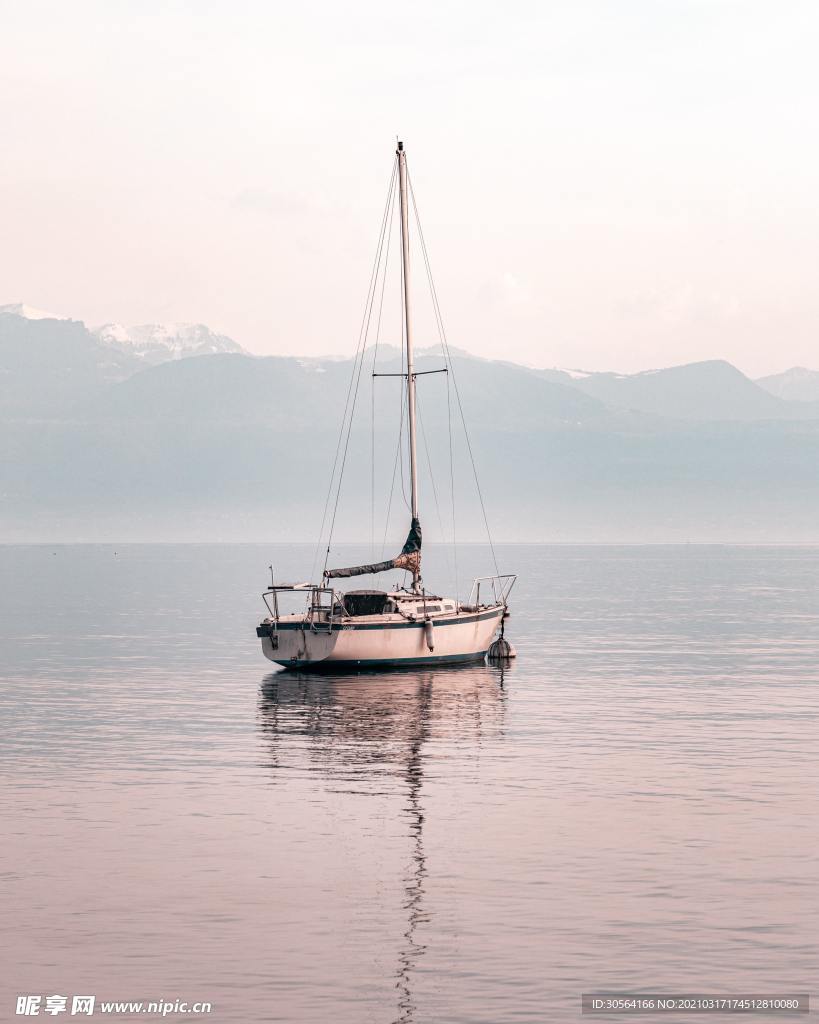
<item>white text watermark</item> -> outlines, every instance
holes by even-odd
[[[96,995],[28,995],[18,995],[16,1005],[16,1014],[28,1016],[48,1015],[53,1016],[65,1013],[69,1015],[94,1015],[95,1011],[101,1013],[134,1014],[166,1016],[173,1014],[207,1014],[212,1012],[212,1003],[178,999],[171,1001],[167,1000],[147,1001],[115,1001],[97,1000]]]

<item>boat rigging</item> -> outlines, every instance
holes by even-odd
[[[467,603],[427,594],[421,576],[422,533],[419,504],[417,436],[417,377],[429,373],[449,373],[465,430],[462,404],[452,369],[450,355],[407,168],[406,151],[398,141],[382,228],[324,511],[320,536],[324,531],[333,491],[335,491],[321,583],[277,584],[273,581],[263,596],[270,615],[256,628],[265,656],[286,668],[341,669],[480,660],[495,650],[508,657],[515,653],[503,636],[509,598],[516,576],[499,574],[479,483],[478,494],[495,567],[495,575],[476,579]],[[376,562],[330,569],[328,563],[364,358],[367,332],[375,300],[389,214],[393,201],[397,176],[400,230],[403,360],[401,374],[376,374],[373,358],[373,376],[397,376],[403,378],[408,442],[410,528],[405,542],[397,557]],[[409,209],[411,196],[446,366],[436,370],[416,370],[413,344],[409,236]],[[411,574],[411,586],[392,590],[337,591],[330,581],[385,572],[397,568]],[[301,594],[308,599],[303,613],[283,614],[278,601],[285,594]],[[477,473],[469,435],[464,431],[476,485]],[[450,460],[452,455],[450,423]]]

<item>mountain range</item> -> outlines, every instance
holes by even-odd
[[[192,356],[222,353],[242,353],[245,349],[228,337],[214,332],[203,324],[176,323],[162,324],[149,324],[126,327],[120,324],[110,323],[94,329],[92,333],[102,343],[133,355],[147,365],[155,365],[173,359],[178,359]]]
[[[769,392],[777,397],[793,401],[819,401],[819,372],[800,367],[794,367],[782,373],[768,376],[759,379],[755,382]]]
[[[787,388],[776,389],[761,382],[754,382],[729,363],[721,359],[661,369],[645,371],[629,375],[602,372],[590,373],[544,370],[540,372],[546,379],[566,384],[615,408],[628,408],[669,418],[688,420],[727,420],[740,421],[774,419],[798,419],[819,418],[819,388],[812,405],[793,402]]]
[[[352,360],[251,356],[232,340],[201,325],[104,326],[90,331],[79,321],[38,314],[24,306],[0,308],[0,527],[6,540],[315,540],[352,370]],[[449,482],[450,427],[460,537],[477,540],[483,531],[465,440],[457,421],[458,398],[464,409],[487,507],[499,539],[635,541],[819,541],[819,399],[805,386],[795,396],[785,374],[755,382],[719,359],[631,375],[527,367],[455,353],[456,393],[445,373],[419,377],[421,468],[427,538],[444,539],[448,531]],[[372,352],[367,353],[346,464],[336,535],[354,540],[370,536],[373,507],[376,534],[394,539],[406,528],[397,443],[402,421],[399,381],[378,379],[371,393]],[[400,370],[399,351],[382,345],[375,366],[382,374]],[[441,354],[421,349],[418,369],[443,369]]]

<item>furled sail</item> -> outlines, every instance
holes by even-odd
[[[382,562],[329,570],[324,574],[328,578],[343,578],[383,572],[393,569],[403,569],[416,574],[420,573],[422,535],[420,523],[418,518],[413,518],[407,539],[400,553],[396,558]]]

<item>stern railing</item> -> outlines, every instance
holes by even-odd
[[[509,596],[518,576],[514,574],[503,574],[476,578],[473,582],[468,602],[469,606],[481,606],[481,589],[483,588],[486,603],[507,605]],[[491,593],[491,602],[486,601],[487,593]]]
[[[275,584],[267,588],[263,595],[263,599],[273,620],[273,626],[277,628],[281,613],[279,607],[279,593],[302,594],[308,599],[303,618],[305,626],[310,628],[313,632],[332,632],[336,596],[336,591],[332,588],[309,584]],[[328,599],[326,605],[322,600],[325,595]]]

